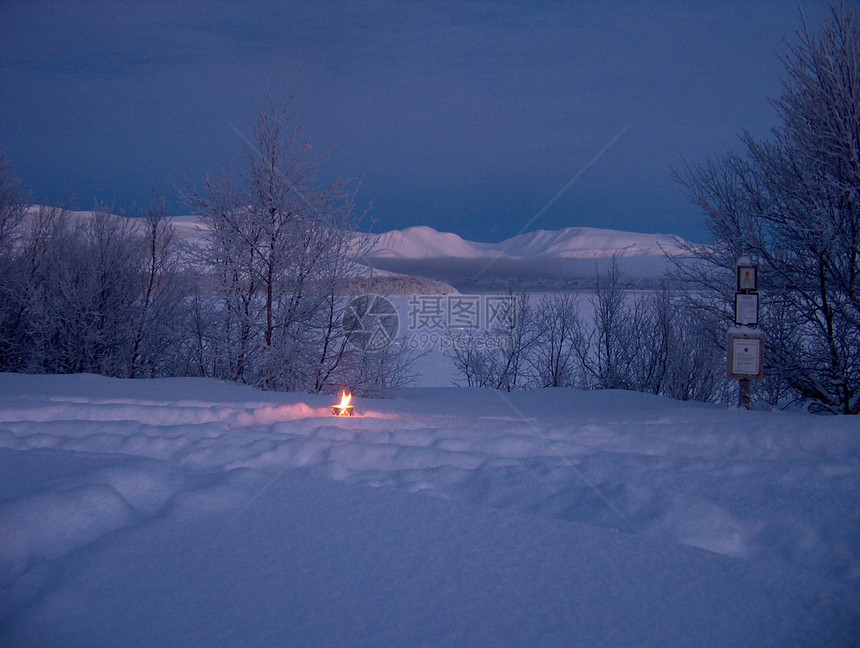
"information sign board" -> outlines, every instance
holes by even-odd
[[[738,292],[735,296],[735,323],[740,326],[745,326],[750,325],[754,326],[758,324],[759,314],[759,302],[758,293],[752,293],[748,294]]]
[[[730,332],[728,338],[728,379],[761,379],[764,374],[764,334],[759,331],[751,331],[749,332]]]

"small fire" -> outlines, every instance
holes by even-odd
[[[336,416],[354,416],[354,407],[351,403],[352,398],[352,394],[343,390],[340,403],[336,404],[332,406],[332,414]]]

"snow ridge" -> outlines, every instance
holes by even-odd
[[[509,257],[519,260],[557,258],[594,258],[618,256],[658,256],[683,254],[686,241],[674,235],[636,233],[586,227],[570,227],[554,231],[539,230],[514,236],[496,244],[475,242],[464,239],[455,234],[437,231],[431,227],[419,226],[367,236],[373,244],[367,259],[421,259],[442,258],[475,259]]]

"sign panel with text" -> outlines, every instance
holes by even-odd
[[[742,293],[735,293],[735,324],[742,326],[753,326],[758,325],[759,315],[759,298],[758,293],[752,293],[748,294]]]
[[[762,379],[764,374],[764,334],[759,331],[751,331],[749,332],[730,332],[728,336],[728,379]]]

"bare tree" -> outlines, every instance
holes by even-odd
[[[369,353],[346,346],[340,355],[338,365],[320,391],[339,391],[342,386],[349,386],[353,393],[360,395],[375,396],[385,395],[389,390],[407,386],[414,382],[417,377],[415,366],[418,359],[427,352],[411,348],[405,336],[401,336],[385,349]]]
[[[142,218],[139,263],[139,286],[136,291],[137,298],[130,323],[132,329],[127,374],[129,378],[162,375],[184,370],[175,362],[184,338],[187,333],[184,301],[187,286],[186,279],[180,268],[179,252],[173,228],[165,214],[164,201],[143,211]]]
[[[237,182],[228,169],[206,179],[202,193],[187,182],[183,194],[208,226],[208,238],[198,257],[202,271],[212,277],[222,338],[213,348],[226,349],[229,360],[222,376],[264,388],[323,390],[334,378],[345,349],[338,325],[342,298],[356,269],[349,258],[356,254],[353,235],[358,222],[353,213],[354,183],[340,180],[322,189],[316,187],[318,161],[307,138],[297,129],[289,100],[281,109],[270,104],[251,125],[251,138],[245,149],[245,173]]]
[[[579,303],[575,294],[565,293],[558,296],[543,296],[535,308],[536,331],[537,335],[529,359],[532,384],[538,388],[578,386],[582,369],[576,361],[575,348],[583,346],[585,335],[580,317]]]
[[[492,318],[492,325],[488,330],[468,329],[449,334],[450,344],[445,352],[454,364],[462,380],[469,386],[486,387],[511,391],[528,387],[532,350],[540,335],[534,309],[531,304],[529,294],[510,285],[507,293],[499,296],[495,303],[499,306]]]
[[[783,95],[774,102],[782,122],[768,141],[759,141],[747,133],[742,138],[746,155],[729,154],[686,169],[678,177],[690,197],[703,211],[714,242],[691,250],[699,263],[685,274],[712,298],[731,287],[730,280],[717,287],[718,280],[732,270],[736,257],[748,254],[759,261],[768,341],[769,370],[790,385],[796,395],[832,412],[855,413],[860,409],[860,238],[860,31],[852,11],[834,7],[819,32],[813,34],[805,25],[784,58]],[[712,308],[725,307],[717,298]]]
[[[22,269],[16,247],[22,235],[22,223],[27,209],[27,205],[19,182],[12,172],[11,166],[4,156],[0,153],[0,370],[14,370],[21,365],[22,321],[24,307],[22,297]]]
[[[616,255],[612,259],[608,268],[603,272],[597,272],[595,278],[595,287],[590,301],[594,311],[594,325],[576,348],[581,363],[585,371],[586,386],[599,389],[633,389],[630,379],[629,366],[637,347],[631,338],[634,334],[633,315],[625,294],[622,276]]]
[[[694,400],[708,402],[724,402],[728,400],[728,383],[725,378],[725,328],[722,313],[713,320],[714,312],[701,308],[697,293],[675,292],[662,291],[652,299],[658,325],[652,337],[652,344],[658,348],[657,355],[660,359],[659,385],[649,391],[680,400]]]
[[[32,349],[29,370],[51,373],[73,373],[88,372],[114,376],[125,376],[131,332],[129,322],[134,321],[139,244],[134,225],[129,219],[114,216],[99,207],[88,221],[72,224],[63,212],[56,212],[39,226],[43,231],[34,233],[34,252],[27,307]]]
[[[452,361],[459,376],[459,383],[469,387],[495,387],[496,382],[495,377],[498,373],[495,356],[488,352],[486,341],[488,338],[485,331],[480,331],[476,328],[459,329],[456,333],[449,333],[450,344],[445,350],[445,355]]]
[[[21,225],[28,207],[28,202],[23,194],[20,182],[14,175],[10,164],[4,154],[0,151],[0,259],[7,258],[11,253],[15,242],[21,234]]]

